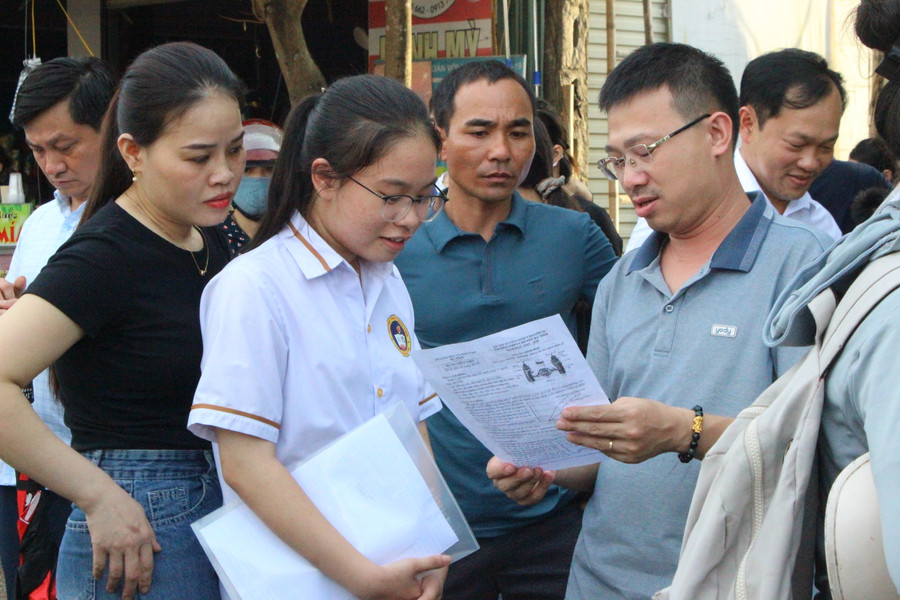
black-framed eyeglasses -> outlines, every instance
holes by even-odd
[[[608,180],[616,181],[622,176],[626,162],[633,168],[639,165],[652,163],[652,152],[665,142],[675,136],[712,115],[708,113],[695,119],[651,144],[638,144],[625,150],[622,157],[609,156],[598,161],[597,166]]]
[[[435,186],[436,195],[432,195],[415,197],[402,194],[385,196],[369,188],[352,177],[347,178],[379,198],[383,201],[381,212],[382,217],[389,222],[394,223],[404,218],[415,205],[417,215],[420,221],[425,222],[433,221],[441,211],[448,200]]]

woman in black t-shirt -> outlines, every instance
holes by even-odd
[[[99,598],[219,599],[218,582],[189,525],[221,504],[221,493],[209,443],[190,434],[185,428],[200,370],[201,346],[198,303],[205,284],[228,262],[227,242],[216,227],[224,219],[244,168],[241,115],[242,87],[218,55],[191,43],[174,43],[153,48],[137,58],[127,71],[105,119],[101,169],[79,229],[56,254],[18,302],[0,320],[0,457],[75,503],[60,550],[57,587],[60,599],[80,597],[89,589]],[[67,424],[72,431],[72,449],[64,445],[38,420],[19,389],[53,363]]]

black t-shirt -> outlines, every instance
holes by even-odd
[[[623,240],[617,231],[613,222],[609,214],[604,208],[581,196],[577,195],[573,197],[583,211],[587,213],[591,218],[601,229],[609,241],[616,255],[621,257],[623,253]]]
[[[189,251],[179,248],[152,232],[112,201],[72,234],[26,290],[50,302],[87,333],[55,363],[60,397],[65,409],[65,423],[72,431],[72,445],[76,450],[111,449],[206,449],[210,445],[185,429],[200,371],[202,344],[198,309],[203,288],[225,265],[230,257],[227,242],[217,227],[202,228],[210,254],[207,273],[201,277]],[[193,254],[201,269],[207,260],[205,249]]]

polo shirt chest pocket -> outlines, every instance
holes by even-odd
[[[543,302],[547,295],[546,288],[547,283],[545,277],[541,276],[537,276],[527,280],[526,286],[527,292],[531,298],[538,302]]]

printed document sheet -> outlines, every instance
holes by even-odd
[[[539,466],[546,469],[558,469],[600,462],[603,453],[570,443],[555,424],[565,406],[605,404],[609,402],[560,316],[555,315],[471,341],[414,352],[412,357],[445,404],[451,408],[455,416],[490,450],[502,460],[521,466]]]

